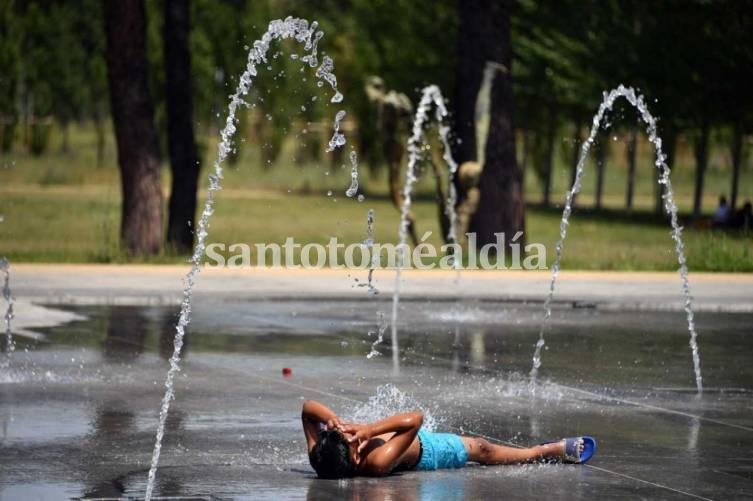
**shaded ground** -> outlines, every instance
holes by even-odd
[[[407,301],[403,302],[400,374],[395,377],[388,348],[377,346],[384,355],[367,361],[378,310],[387,311],[389,301],[257,300],[197,301],[158,476],[159,495],[206,496],[233,499],[493,499],[503,494],[508,499],[620,499],[749,498],[753,496],[753,369],[750,365],[752,313],[699,313],[698,322],[706,393],[696,397],[684,318],[677,312],[620,311],[560,304],[555,311],[536,396],[531,396],[525,381],[542,314],[540,305],[483,301]],[[176,310],[165,306],[69,306],[87,319],[44,330],[48,341],[19,346],[9,373],[0,371],[0,499],[58,499],[68,497],[143,496]],[[499,467],[471,467],[458,471],[407,473],[385,479],[358,479],[341,482],[316,480],[307,462],[299,417],[302,398],[322,399],[346,416],[367,417],[421,405],[439,429],[480,434],[502,442],[521,445],[586,432],[599,438],[599,451],[589,466],[535,465]],[[281,377],[282,367],[292,367],[293,377]]]

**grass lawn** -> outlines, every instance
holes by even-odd
[[[88,128],[73,128],[71,136],[72,152],[65,154],[52,154],[37,158],[18,153],[0,156],[0,213],[5,221],[0,224],[0,255],[7,255],[12,262],[129,262],[145,260],[126,256],[118,248],[120,191],[112,138],[108,137],[105,166],[94,168],[93,135]],[[376,214],[376,242],[395,243],[399,214],[386,198],[386,181],[362,175],[368,199],[360,203],[346,198],[343,193],[349,182],[348,168],[330,161],[302,166],[292,164],[289,150],[282,153],[280,164],[269,170],[260,169],[252,147],[246,147],[235,168],[228,169],[211,224],[209,242],[251,244],[253,264],[256,260],[254,243],[284,243],[289,236],[299,243],[327,243],[331,236],[346,244],[365,240],[367,210],[373,208]],[[643,270],[675,270],[677,265],[667,219],[654,221],[611,214],[574,213],[565,247],[564,269]],[[689,228],[684,232],[689,268],[698,271],[753,271],[753,236]],[[527,242],[545,244],[549,264],[552,260],[559,229],[559,210],[530,207],[527,212]],[[605,207],[620,208],[624,202],[625,165],[618,151],[606,174]],[[723,151],[712,158],[704,201],[705,212],[713,211],[716,197],[729,182],[721,167],[724,159]],[[429,242],[440,246],[436,206],[425,197],[415,203],[419,233],[433,231]],[[645,147],[638,172],[636,208],[653,207],[652,173],[648,161],[650,153]],[[692,200],[692,169],[679,165],[673,175],[680,210],[688,211]],[[570,171],[560,162],[554,172],[553,203],[563,200]],[[579,202],[584,207],[590,206],[594,173],[590,167]],[[749,167],[741,176],[741,199],[753,196],[753,178]],[[537,202],[540,190],[532,172],[528,172],[526,187],[528,200]],[[160,263],[178,263],[186,258],[167,253],[144,261]],[[419,185],[419,191],[430,194],[432,186],[426,180]],[[165,168],[164,189],[168,191],[170,174]],[[214,155],[211,144],[206,157]],[[57,152],[58,144],[53,144],[50,151]]]

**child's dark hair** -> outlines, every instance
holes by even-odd
[[[337,479],[355,476],[355,465],[350,453],[350,447],[341,433],[336,430],[323,430],[319,432],[316,443],[310,454],[310,463],[320,478],[329,479]]]

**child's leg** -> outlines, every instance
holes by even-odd
[[[468,460],[482,464],[493,465],[524,463],[550,458],[556,458],[561,459],[564,455],[564,442],[558,442],[526,448],[516,448],[493,444],[483,438],[471,437],[460,437],[464,444],[468,453]]]

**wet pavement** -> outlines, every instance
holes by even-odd
[[[493,301],[410,300],[402,302],[399,375],[394,373],[388,339],[376,347],[383,356],[365,358],[376,338],[378,311],[389,312],[388,297],[372,301],[296,300],[197,300],[165,437],[156,495],[184,499],[541,499],[753,499],[753,345],[753,314],[701,312],[697,317],[705,393],[696,396],[685,318],[680,312],[602,308],[591,304],[557,304],[535,395],[531,395],[526,380],[543,313],[539,305]],[[62,307],[79,318],[60,326],[41,329],[43,340],[21,339],[7,369],[0,368],[0,500],[143,497],[177,308],[166,306],[87,306]],[[458,471],[410,472],[381,479],[317,480],[307,462],[299,410],[304,398],[320,399],[345,416],[360,419],[420,407],[437,430],[481,435],[506,444],[523,445],[585,433],[597,437],[600,449],[589,465],[472,466]],[[282,377],[283,367],[292,368],[292,377]]]

